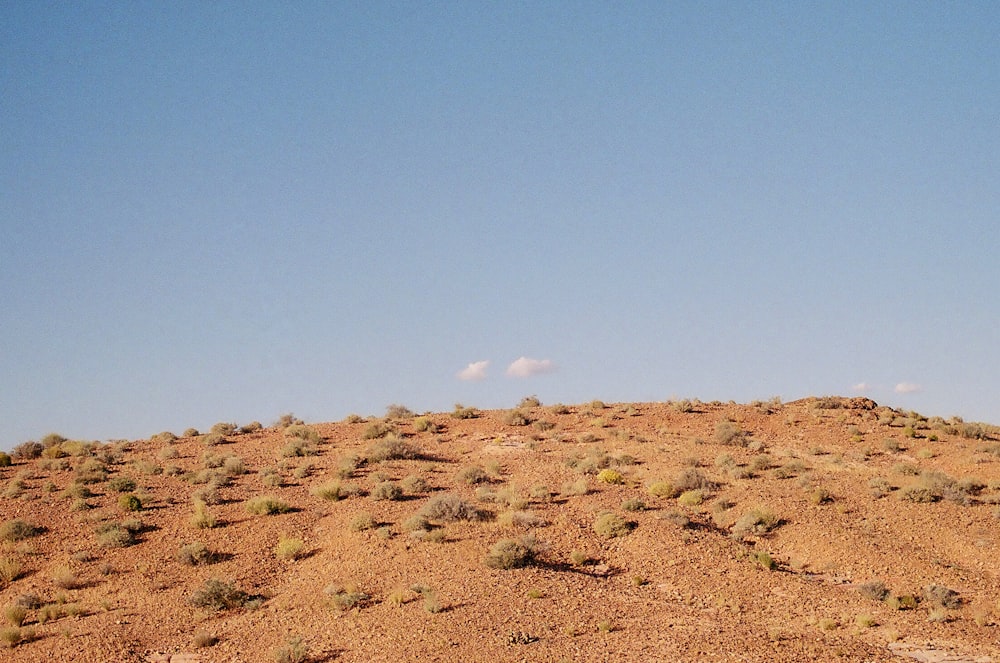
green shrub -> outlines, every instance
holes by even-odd
[[[210,578],[204,582],[202,586],[193,593],[189,600],[192,605],[215,612],[243,607],[249,600],[248,595],[230,583],[217,578]]]
[[[284,435],[287,437],[294,437],[314,444],[318,444],[322,441],[318,432],[310,426],[302,424],[293,424],[284,429]]]
[[[414,429],[418,432],[427,432],[434,433],[438,432],[438,426],[426,416],[416,417],[413,423]]]
[[[136,488],[136,482],[128,476],[119,476],[111,479],[106,484],[108,489],[115,492],[125,493],[134,491]]]
[[[503,539],[495,543],[491,548],[485,559],[485,563],[488,567],[496,569],[511,569],[524,567],[532,563],[535,557],[537,544],[532,537],[523,537],[519,540],[509,539]]]
[[[10,455],[5,452],[0,451],[0,467],[10,467],[12,464],[12,459]]]
[[[370,530],[376,528],[378,524],[377,522],[371,514],[367,512],[358,512],[351,521],[349,527],[351,530],[357,532]]]
[[[756,564],[762,568],[769,571],[777,568],[777,564],[769,553],[765,551],[756,551],[751,554],[751,560]]]
[[[114,548],[127,547],[135,544],[139,541],[136,536],[139,531],[141,531],[142,525],[136,521],[124,521],[120,523],[111,522],[103,523],[96,528],[95,532],[99,545],[108,548]]]
[[[369,440],[376,439],[380,439],[396,433],[397,428],[393,425],[385,422],[375,422],[366,427],[362,435],[363,439]]]
[[[134,494],[129,494],[121,495],[118,500],[119,509],[120,508],[125,511],[140,511],[142,508],[141,500]]]
[[[21,627],[24,623],[28,615],[28,611],[25,607],[18,605],[10,605],[5,607],[4,612],[4,617],[8,623],[15,627]]]
[[[286,513],[292,510],[290,506],[285,502],[274,496],[268,495],[251,498],[245,502],[245,507],[248,512],[255,515],[272,515]]]
[[[631,498],[622,502],[621,508],[626,511],[631,512],[639,512],[646,509],[646,504],[641,499],[635,498]]]
[[[89,458],[76,468],[76,481],[85,484],[91,484],[102,483],[108,479],[108,471],[106,465],[96,458]]]
[[[688,490],[682,493],[678,498],[678,503],[684,506],[694,507],[703,503],[705,496],[704,491],[698,489],[693,490]]]
[[[10,556],[2,556],[0,559],[0,588],[4,587],[19,578],[23,571],[23,565],[17,558]]]
[[[292,438],[289,442],[285,444],[281,450],[281,456],[287,458],[313,456],[318,453],[313,444],[304,439],[300,438]]]
[[[598,516],[592,526],[594,531],[600,536],[606,538],[612,538],[624,536],[630,533],[634,527],[634,523],[630,523],[620,516],[610,512],[605,512]]]

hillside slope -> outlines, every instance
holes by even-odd
[[[0,604],[5,610],[5,661],[313,661],[896,660],[925,651],[949,651],[960,660],[1000,660],[1000,437],[998,428],[895,411],[864,399],[825,398],[743,405],[691,402],[541,406],[529,399],[513,410],[413,415],[396,407],[391,416],[305,426],[289,419],[271,428],[216,426],[216,433],[97,444],[48,438],[36,446],[22,444],[12,466],[0,468],[4,495],[0,500]]]

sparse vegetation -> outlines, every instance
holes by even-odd
[[[16,519],[5,522],[0,528],[0,541],[15,542],[21,541],[36,536],[42,532],[41,528],[30,524],[20,519]]]
[[[195,542],[181,546],[175,555],[175,559],[182,564],[191,566],[195,566],[212,564],[216,560],[216,556],[203,542]]]
[[[495,543],[491,548],[485,559],[485,563],[488,567],[496,569],[508,569],[520,568],[531,564],[535,557],[537,546],[537,541],[529,535],[517,540],[511,539],[503,539]]]
[[[634,527],[634,523],[630,523],[620,516],[610,512],[606,512],[599,515],[594,522],[592,527],[595,533],[604,538],[612,538],[624,536],[630,533]]]
[[[430,498],[420,510],[420,514],[431,521],[446,522],[451,522],[463,520],[479,520],[483,518],[483,514],[471,504],[463,499],[459,495],[451,493],[443,493]]]
[[[289,537],[283,534],[279,539],[274,549],[275,555],[278,559],[285,561],[292,561],[300,558],[304,551],[304,542],[301,538],[293,537]]]
[[[189,600],[192,605],[214,612],[239,608],[245,606],[248,602],[250,597],[244,592],[231,583],[218,578],[210,578],[204,582],[202,586],[192,594]]]
[[[245,502],[245,507],[248,512],[255,515],[273,515],[286,513],[292,510],[288,504],[275,496],[269,495],[251,498]]]

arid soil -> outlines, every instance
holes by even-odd
[[[1000,661],[1000,429],[889,409],[864,399],[814,398],[788,403],[733,404],[692,402],[523,406],[461,418],[445,413],[345,420],[338,423],[280,425],[221,434],[84,444],[48,438],[40,458],[17,457],[0,471],[0,604],[4,609],[0,659],[7,661],[894,661],[917,660]],[[271,495],[291,510],[270,515],[250,512],[247,500]],[[508,540],[504,554],[488,555],[501,540]]]

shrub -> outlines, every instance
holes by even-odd
[[[434,433],[438,432],[438,426],[426,416],[416,417],[414,421],[414,429],[418,432],[427,432]]]
[[[376,528],[378,524],[371,514],[367,512],[358,512],[351,521],[349,527],[351,530],[357,532],[369,530]]]
[[[309,442],[301,438],[292,438],[281,450],[281,456],[287,458],[313,456],[317,454],[315,447]]]
[[[215,527],[217,523],[215,518],[211,513],[208,508],[206,501],[195,498],[193,501],[193,513],[189,521],[190,526],[197,529],[209,529]]]
[[[414,413],[408,408],[399,404],[392,404],[386,407],[386,419],[408,419],[414,417]]]
[[[42,532],[43,530],[20,519],[15,519],[5,522],[0,528],[0,540],[11,542],[16,542],[36,536]]]
[[[290,636],[285,643],[273,651],[272,656],[275,663],[303,663],[309,659],[309,652],[308,648],[301,637],[295,636]]]
[[[598,516],[592,526],[594,531],[600,536],[606,538],[612,538],[624,536],[630,533],[635,526],[616,514],[609,512],[605,512]]]
[[[621,506],[622,509],[629,512],[639,512],[646,509],[646,504],[641,499],[635,498],[631,498],[624,501]]]
[[[881,581],[870,581],[862,584],[858,586],[858,591],[867,598],[880,602],[885,600],[890,594],[889,588]]]
[[[183,546],[175,553],[175,559],[180,563],[191,566],[208,565],[213,563],[217,557],[203,542],[194,542]]]
[[[248,434],[258,432],[263,430],[263,425],[258,421],[253,421],[248,424],[244,425],[239,428],[239,432],[242,434]]]
[[[508,412],[503,418],[503,423],[510,426],[525,426],[531,423],[531,420],[528,414],[523,411],[518,409],[515,409]]]
[[[341,482],[332,480],[313,486],[309,492],[314,496],[327,501],[339,501],[343,496],[341,488]]]
[[[488,567],[496,569],[511,569],[524,567],[532,563],[536,552],[536,541],[530,537],[523,537],[519,540],[509,539],[503,539],[495,543],[491,548],[485,559],[485,563]]]
[[[478,416],[475,408],[471,407],[466,407],[459,403],[456,403],[453,411],[451,415],[453,418],[462,420],[475,418]]]
[[[89,484],[102,483],[108,479],[108,472],[105,464],[95,458],[90,458],[83,462],[76,470],[76,481],[85,484]]]
[[[366,457],[369,462],[380,462],[390,460],[407,460],[419,458],[421,455],[420,449],[416,446],[400,438],[393,435],[384,438],[380,441],[372,445],[366,452]]]
[[[568,482],[562,486],[562,494],[568,496],[577,496],[586,495],[589,491],[589,486],[586,478],[581,478],[572,482]]]
[[[281,560],[287,561],[299,559],[303,552],[304,544],[303,539],[288,537],[282,534],[278,542],[275,546],[274,551],[277,558]]]
[[[656,481],[647,486],[647,492],[653,496],[663,498],[672,498],[679,494],[679,492],[671,483],[664,481]]]
[[[288,504],[274,496],[268,495],[251,498],[245,502],[245,507],[248,512],[255,515],[272,515],[286,513],[292,510]]]
[[[19,578],[23,570],[21,562],[16,558],[8,556],[0,557],[0,587],[7,585]]]
[[[672,484],[675,491],[680,492],[684,492],[692,490],[702,490],[707,491],[712,490],[716,487],[715,483],[708,479],[705,474],[696,468],[686,468],[679,473]]]
[[[5,452],[0,451],[0,467],[10,467],[12,464],[12,459],[10,455]]]
[[[199,435],[199,431],[196,428],[190,427],[183,431],[182,436],[186,438],[196,437]]]
[[[199,631],[194,634],[192,642],[195,648],[204,648],[214,646],[219,640],[212,634],[205,631]]]
[[[21,627],[24,623],[27,617],[28,611],[25,607],[16,604],[12,605],[6,606],[4,610],[4,617],[8,623],[15,627]]]
[[[471,521],[483,519],[483,514],[472,505],[464,500],[458,495],[451,493],[445,493],[434,496],[420,509],[420,514],[433,521],[448,522],[463,520]]]
[[[331,606],[338,610],[345,611],[355,607],[359,607],[363,605],[372,598],[369,595],[352,586],[343,588],[333,586],[329,586],[324,590],[326,594],[330,596]]]
[[[461,469],[456,476],[457,480],[470,485],[490,482],[490,475],[480,465],[470,465]]]
[[[275,427],[284,429],[294,425],[303,425],[304,421],[296,417],[291,413],[288,413],[281,415],[275,425]]]
[[[684,506],[694,507],[703,503],[705,495],[703,490],[698,489],[693,490],[689,490],[682,493],[678,498],[678,503]]]
[[[151,439],[152,441],[157,442],[164,444],[173,444],[178,439],[176,435],[169,431],[164,431],[155,435]]]
[[[714,436],[715,441],[719,444],[730,446],[746,446],[747,434],[734,423],[728,420],[722,420],[716,424]]]
[[[237,431],[237,427],[235,423],[220,422],[213,425],[210,430],[210,433],[220,435],[224,437],[234,435]]]
[[[763,535],[771,531],[780,525],[781,521],[779,517],[772,511],[765,507],[759,507],[749,511],[739,518],[733,525],[731,532],[734,538],[742,538],[749,535]]]
[[[130,521],[120,523],[113,522],[103,523],[96,528],[95,532],[99,545],[108,548],[128,547],[137,543],[136,535],[141,529],[141,523],[137,525]]]
[[[768,571],[773,570],[777,567],[777,564],[769,553],[765,551],[756,551],[751,554],[751,558],[753,562]]]
[[[403,497],[403,489],[397,484],[391,481],[385,481],[377,484],[371,492],[372,499],[377,500],[397,500]]]
[[[11,452],[12,458],[18,460],[29,460],[41,457],[43,450],[41,443],[34,441],[29,441],[16,445]]]
[[[193,593],[189,600],[192,605],[215,612],[243,607],[249,600],[248,595],[230,583],[217,578],[210,578],[204,582],[202,586]]]
[[[425,493],[430,490],[430,486],[424,478],[418,475],[409,475],[400,482],[401,486],[406,493],[411,494],[416,494]]]
[[[7,647],[12,649],[20,643],[22,639],[22,633],[20,628],[4,628],[0,630],[0,639]]]
[[[923,598],[933,605],[948,609],[956,609],[961,607],[962,600],[958,592],[942,585],[930,584],[923,589]]]
[[[284,431],[284,436],[297,438],[314,444],[318,444],[322,441],[319,434],[313,427],[302,424],[297,424],[286,427]]]
[[[221,434],[217,433],[212,433],[205,435],[201,438],[201,442],[206,446],[215,446],[221,444],[225,441],[225,437]]]
[[[118,500],[118,504],[121,509],[125,511],[140,511],[142,508],[141,500],[134,494],[129,494],[121,495]]]
[[[80,578],[75,574],[69,566],[63,565],[56,568],[52,576],[52,581],[55,586],[62,589],[76,589],[82,585]]]
[[[603,469],[597,475],[597,479],[603,483],[612,484],[620,484],[624,483],[624,476],[618,471],[610,469]]]
[[[912,484],[903,488],[899,492],[899,496],[902,500],[915,503],[932,503],[940,500],[941,496],[929,487],[919,484]]]

